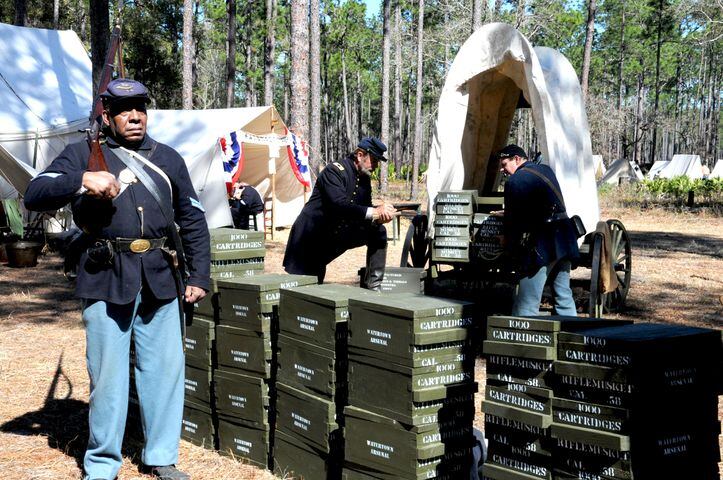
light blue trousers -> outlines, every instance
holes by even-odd
[[[141,459],[144,464],[154,466],[177,464],[184,395],[184,361],[178,303],[175,299],[167,301],[141,301],[140,293],[135,302],[125,305],[118,305],[102,301],[84,300],[82,316],[86,329],[86,344],[87,366],[90,378],[89,439],[84,461],[86,478],[115,479],[122,463],[121,450],[125,427],[128,403],[130,342],[133,334],[136,355],[135,380],[140,403],[141,417],[145,440]]]
[[[533,277],[525,277],[520,280],[514,299],[512,310],[512,316],[539,316],[539,307],[545,283],[550,279],[554,298],[554,313],[558,315],[577,316],[577,313],[570,285],[570,278],[571,262],[567,260],[560,260],[549,265],[541,267]]]

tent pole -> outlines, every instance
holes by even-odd
[[[272,188],[272,201],[271,224],[271,239],[274,240],[274,236],[276,228],[275,219],[276,202],[275,185],[275,179],[276,175],[274,172],[271,176]]]

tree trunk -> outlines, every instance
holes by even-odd
[[[594,36],[594,26],[596,11],[596,0],[588,0],[588,9],[587,24],[581,76],[581,85],[583,100],[583,102],[586,102],[588,94],[589,82],[589,73],[590,69],[592,45]]]
[[[618,85],[617,108],[619,117],[622,117],[621,113],[622,109],[624,92],[624,84],[623,80],[624,72],[625,44],[625,34],[626,18],[625,3],[621,2],[621,21],[619,46],[618,69]],[[622,158],[626,158],[626,149],[625,145],[626,141],[626,125],[624,120],[621,129],[621,133],[618,139],[617,157]]]
[[[344,112],[344,117],[346,128],[346,138],[349,149],[353,148],[352,141],[351,119],[350,114],[349,101],[349,97],[347,85],[346,63],[345,60],[345,52],[343,49],[341,53],[342,65],[342,82],[343,90]]]
[[[236,36],[236,0],[226,0],[227,12],[227,25],[226,58],[226,108],[230,108],[234,106],[235,94],[236,60],[236,44],[235,40]]]
[[[418,0],[417,50],[416,96],[415,115],[414,154],[413,162],[411,192],[411,198],[416,199],[418,191],[418,184],[417,180],[418,176],[422,153],[422,107],[423,65],[423,39],[424,17],[424,0]]]
[[[662,40],[662,26],[663,0],[659,0],[658,4],[657,19],[656,60],[656,67],[654,85],[654,106],[652,122],[652,126],[653,130],[652,134],[651,155],[649,159],[650,164],[654,163],[656,154],[657,132],[659,102],[660,84],[660,63]]]
[[[53,0],[53,28],[56,30],[60,29],[59,28],[59,14],[60,0]]]
[[[481,27],[483,23],[483,0],[473,0],[472,3],[472,34]]]
[[[390,22],[391,0],[384,0],[383,7],[383,37],[382,94],[381,92],[382,102],[381,135],[382,142],[389,146],[390,144],[389,138],[390,94],[390,61],[391,41]],[[380,164],[380,174],[379,178],[381,194],[386,194],[388,189],[388,171],[387,164]]]
[[[402,164],[402,150],[401,137],[403,128],[402,123],[402,91],[402,57],[401,52],[402,48],[401,27],[401,9],[400,4],[401,0],[395,0],[394,38],[395,48],[395,69],[394,92],[394,102],[395,106],[394,113],[394,149],[393,160],[395,163],[397,175],[399,174]]]
[[[276,0],[266,0],[266,31],[264,57],[264,105],[273,105],[274,89],[275,44]]]
[[[109,23],[109,4],[108,0],[90,0],[90,7],[91,39],[91,53],[93,72],[93,86],[94,98],[99,94],[98,89],[98,85],[101,73],[103,69],[108,46],[110,28]]]
[[[27,25],[27,0],[14,0],[15,14],[14,21],[14,25],[23,27]],[[93,0],[91,0],[91,4],[93,3]],[[93,8],[91,5],[91,9]],[[106,1],[107,6],[107,0]]]
[[[255,91],[254,78],[252,74],[254,67],[254,60],[251,37],[252,35],[252,11],[253,3],[248,1],[245,5],[245,21],[244,29],[246,37],[245,56],[245,85],[246,89],[245,98],[245,107],[252,107],[256,106],[255,97]]]
[[[192,90],[193,84],[193,74],[192,70],[193,60],[193,0],[184,0],[183,5],[183,61],[182,84],[182,109],[193,109],[193,94]]]
[[[291,99],[290,126],[299,136],[305,140],[309,138],[309,94],[310,87],[309,64],[309,0],[291,0],[290,6],[291,12],[291,49],[291,79],[290,83],[291,91]]]
[[[322,164],[321,151],[321,76],[320,70],[321,66],[320,41],[320,9],[319,0],[311,0],[310,5],[310,67],[311,73],[310,84],[311,94],[310,99],[311,103],[310,108],[310,136],[309,140],[310,148],[310,162],[313,172],[318,171],[318,167]]]

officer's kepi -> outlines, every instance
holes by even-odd
[[[148,93],[148,89],[141,83],[131,79],[120,78],[110,81],[105,91],[100,94],[100,96],[105,104],[114,103],[121,100],[142,99],[146,103],[150,103],[150,99]]]
[[[358,148],[359,148],[365,151],[375,158],[381,161],[387,161],[387,158],[384,157],[384,153],[388,150],[387,149],[386,145],[379,139],[375,137],[365,137],[358,143]]]

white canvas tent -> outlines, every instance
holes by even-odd
[[[723,159],[718,159],[716,163],[709,176],[709,178],[723,178]]]
[[[199,198],[207,211],[206,215],[209,226],[214,227],[232,224],[227,198],[222,162],[223,158],[218,138],[233,131],[240,131],[246,134],[243,146],[245,161],[240,179],[254,186],[263,198],[270,197],[272,192],[272,178],[269,172],[270,154],[278,155],[273,161],[275,188],[274,222],[276,226],[290,226],[304,206],[304,187],[296,178],[293,172],[286,147],[288,142],[285,125],[272,105],[261,107],[206,110],[149,110],[148,115],[148,132],[154,139],[174,147],[184,158]],[[274,135],[269,135],[274,121]]]
[[[643,174],[639,166],[633,162],[622,158],[613,162],[608,168],[606,173],[598,183],[601,184],[619,184],[622,178],[632,182],[642,181],[644,178]]]
[[[9,198],[23,192],[34,175],[48,166],[67,144],[82,140],[84,135],[78,130],[86,128],[92,103],[91,83],[92,69],[88,54],[75,32],[37,29],[0,24],[0,196]],[[277,119],[275,133],[285,135],[285,126],[272,106],[259,108],[198,111],[149,111],[149,132],[154,138],[175,148],[186,160],[195,187],[207,212],[208,226],[215,227],[232,224],[227,202],[218,139],[232,131],[244,131],[250,137],[268,135],[271,131],[271,116]],[[282,147],[276,160],[274,221],[277,226],[290,225],[303,206],[303,186],[293,176],[286,149]],[[269,172],[269,145],[287,141],[286,137],[277,139],[267,136],[245,145],[246,165],[241,179],[255,186],[263,198],[271,194],[271,178]]]
[[[607,171],[607,169],[605,166],[602,155],[592,155],[595,175],[596,180],[600,179],[604,176]]]
[[[653,179],[660,175],[660,171],[664,169],[671,161],[667,161],[659,160],[660,161],[655,161],[646,175],[646,178]]]
[[[701,160],[699,155],[681,154],[675,154],[668,164],[658,172],[658,176],[664,178],[672,178],[678,176],[686,176],[692,179],[698,179],[703,177],[703,170]]]
[[[0,24],[0,175],[0,192],[5,199],[16,195],[16,190],[23,191],[36,171],[45,168],[68,143],[80,140],[83,136],[77,131],[86,127],[92,101],[91,82],[91,63],[87,53],[75,32],[37,29]]]
[[[515,110],[522,97],[531,108],[540,148],[546,161],[556,173],[570,214],[580,215],[589,231],[594,230],[599,214],[589,131],[578,80],[574,70],[565,57],[557,51],[543,47],[533,48],[522,34],[508,24],[494,23],[484,26],[472,35],[460,49],[451,67],[439,100],[438,116],[431,147],[427,177],[427,187],[430,204],[429,213],[433,215],[431,204],[440,190],[476,189],[484,193],[494,189],[497,179],[496,165],[490,165],[490,155],[507,144],[510,128]]]

